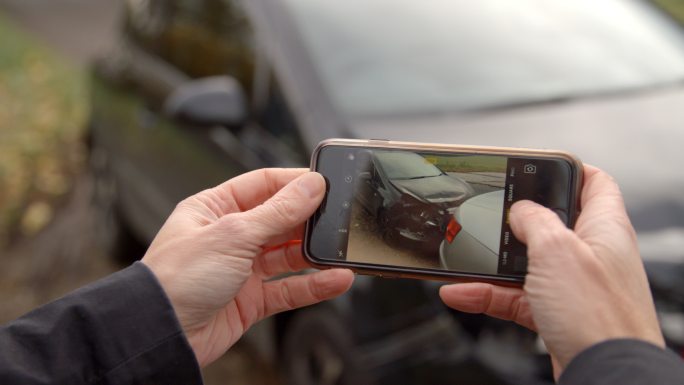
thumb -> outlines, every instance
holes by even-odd
[[[256,241],[261,244],[265,243],[277,236],[289,233],[298,226],[305,222],[316,210],[322,202],[325,191],[325,180],[320,174],[313,172],[307,172],[289,183],[264,203],[250,210],[240,214],[245,222],[251,226],[253,230],[252,234],[257,237]]]
[[[510,221],[513,234],[523,243],[527,245],[527,255],[529,259],[528,270],[528,280],[530,274],[552,275],[558,273],[558,269],[567,268],[567,263],[584,252],[586,247],[572,230],[568,229],[554,212],[545,207],[530,201],[515,202],[511,208]]]
[[[511,207],[510,218],[510,222],[513,232],[518,239],[527,245],[530,251],[539,250],[547,250],[556,248],[569,242],[574,242],[576,237],[574,233],[565,226],[565,225],[555,213],[549,209],[536,203],[529,201],[518,201]]]

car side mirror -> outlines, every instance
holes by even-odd
[[[190,81],[176,88],[166,100],[164,107],[164,112],[169,117],[190,124],[201,126],[212,126],[219,125],[234,128],[242,126],[247,118],[247,104],[243,88],[237,80],[229,76],[213,76]]]

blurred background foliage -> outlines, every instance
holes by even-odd
[[[684,24],[684,0],[652,0],[654,3],[662,8],[666,11],[681,24]]]
[[[0,12],[0,248],[19,236],[35,234],[51,220],[55,203],[69,191],[75,174],[85,158],[85,151],[81,141],[87,110],[86,80],[84,72],[63,59],[43,45],[24,33]]]

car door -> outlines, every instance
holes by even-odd
[[[252,169],[263,167],[303,165],[308,155],[303,147],[294,121],[263,56],[257,54],[254,36],[249,22],[238,2],[222,0],[178,0],[171,2],[144,1],[138,7],[147,7],[145,12],[134,10],[127,24],[127,42],[119,55],[118,74],[115,87],[97,87],[100,98],[101,121],[110,126],[108,142],[116,148],[121,199],[127,216],[146,238],[151,239],[177,202],[194,193]],[[238,82],[248,100],[248,117],[241,126],[230,127],[170,117],[164,110],[167,99],[186,84],[219,75],[229,76]],[[261,80],[256,88],[255,79],[258,71]],[[257,67],[257,60],[265,61]]]
[[[357,190],[355,195],[357,199],[368,213],[375,216],[379,213],[382,208],[385,199],[384,196],[386,189],[378,170],[377,160],[370,156],[368,160],[360,160],[364,167],[358,173],[356,185]]]

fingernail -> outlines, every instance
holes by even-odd
[[[317,173],[310,172],[301,177],[298,182],[299,187],[309,198],[313,198],[319,195],[322,191],[324,189],[325,183],[321,175]]]
[[[528,200],[522,200],[520,201],[516,201],[511,207],[512,209],[519,210],[536,205],[534,203]]]
[[[524,211],[529,210],[534,207],[535,207],[535,203],[528,200],[521,200],[523,201],[518,201],[514,203],[511,207],[510,213],[511,217],[517,216],[518,214],[519,213]]]
[[[523,200],[524,201],[518,201],[513,203],[508,214],[507,223],[511,223],[511,226],[516,227],[517,221],[521,211],[527,210],[532,206],[532,202]]]

